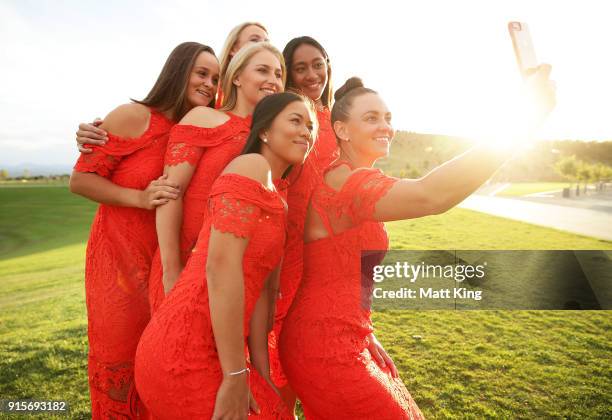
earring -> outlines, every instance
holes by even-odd
[[[263,139],[262,137],[262,141],[265,143],[269,142],[268,141],[268,139],[264,137]]]

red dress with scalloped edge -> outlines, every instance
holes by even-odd
[[[134,386],[133,375],[134,357],[139,338],[150,318],[148,299],[148,279],[151,260],[157,245],[154,211],[100,204],[92,224],[86,254],[85,281],[89,347],[88,364],[89,382],[93,419],[108,418],[134,418],[147,415],[143,411]],[[151,110],[150,122],[147,130],[139,138],[124,138],[108,133],[109,140],[105,146],[92,146],[93,152],[89,154],[81,154],[74,168],[77,172],[93,172],[108,179],[119,186],[143,190],[163,173],[163,158],[170,130],[174,123],[158,112]]]
[[[321,181],[323,172],[338,156],[338,148],[335,135],[331,125],[331,117],[329,108],[317,111],[317,118],[319,127],[316,141],[313,148],[302,166],[294,168],[288,177],[289,185],[287,201],[289,207],[288,220],[288,237],[280,277],[280,296],[277,301],[274,328],[269,338],[269,350],[271,373],[272,379],[277,386],[281,387],[287,385],[287,379],[283,373],[278,354],[278,342],[283,320],[287,313],[300,283],[303,269],[303,235],[308,203],[312,192],[316,185]]]
[[[180,251],[183,264],[186,263],[198,237],[203,222],[207,198],[211,187],[228,163],[241,153],[250,130],[251,116],[243,118],[227,112],[229,118],[225,123],[213,128],[206,128],[189,125],[177,124],[171,131],[165,158],[165,165],[173,166],[185,162],[196,167],[189,184],[183,196],[183,220],[180,235]],[[159,247],[155,252],[151,267],[149,282],[149,298],[152,315],[165,298],[162,279],[163,272]]]
[[[244,317],[245,355],[246,359],[246,338],[249,332],[249,321],[267,277],[281,260],[286,230],[286,207],[278,192],[269,190],[253,179],[235,174],[222,174],[212,186],[207,213],[195,248],[173,290],[162,303],[144,332],[137,350],[135,371],[137,387],[142,399],[156,419],[207,419],[212,416],[217,392],[222,380],[222,373],[215,343],[210,316],[206,275],[206,264],[211,227],[249,240],[243,259],[244,287]],[[250,388],[262,412],[257,418],[268,419],[292,419],[291,415],[276,393],[257,373],[254,368],[250,371]]]
[[[351,174],[338,192],[322,181],[312,194],[311,203],[313,213],[320,217],[328,233],[327,237],[304,244],[304,270],[302,280],[292,305],[284,321],[279,344],[280,357],[286,376],[301,402],[306,416],[309,420],[328,419],[422,419],[423,415],[401,380],[392,378],[389,368],[381,368],[372,358],[367,348],[369,343],[368,335],[373,331],[370,308],[372,283],[362,280],[361,267],[362,250],[380,250],[374,256],[377,264],[381,261],[388,246],[388,238],[383,224],[373,218],[376,203],[399,179],[386,176],[378,169],[359,169]],[[338,162],[330,166],[328,170],[344,163]]]

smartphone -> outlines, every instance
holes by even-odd
[[[529,29],[526,23],[513,21],[508,23],[508,29],[512,41],[517,62],[521,74],[524,78],[536,70],[538,64]]]

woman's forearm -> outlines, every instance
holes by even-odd
[[[224,374],[239,371],[247,366],[244,351],[244,332],[243,328],[244,310],[244,290],[242,266],[222,263],[218,265],[212,264],[208,261],[206,271],[210,313],[213,332],[221,366]]]
[[[267,301],[268,305],[268,311],[267,332],[272,331],[274,325],[275,319],[276,308],[277,300],[279,295],[280,287],[280,274],[282,263],[282,261],[272,272],[269,277],[267,284],[267,288],[264,290],[268,295]]]
[[[182,266],[180,248],[180,234],[182,226],[183,208],[183,199],[181,194],[176,200],[172,200],[165,205],[157,208],[156,213],[156,226],[161,259],[164,272],[171,272],[180,270]],[[173,285],[164,285],[166,290],[170,290]]]
[[[144,194],[143,190],[122,187],[115,184],[108,179],[94,173],[89,173],[73,171],[70,180],[69,188],[71,192],[85,197],[96,202],[103,204],[127,207],[143,208]]]
[[[172,166],[165,166],[164,173],[170,181],[174,182],[179,187],[179,194],[177,198],[158,209],[156,215],[156,226],[160,251],[161,260],[164,273],[168,273],[170,276],[164,276],[164,280],[168,279],[172,279],[176,280],[176,275],[182,268],[180,239],[181,235],[183,212],[183,199],[184,193],[188,188],[195,169],[195,167],[186,162]],[[164,283],[165,290],[169,291],[173,285]]]
[[[267,378],[270,376],[270,372],[268,348],[268,327],[270,306],[269,304],[270,296],[268,288],[262,290],[261,294],[256,304],[250,321],[249,328],[248,344],[251,361],[254,367],[262,377]]]
[[[425,190],[434,197],[436,203],[434,213],[442,213],[457,205],[476,190],[494,174],[497,170],[509,157],[509,152],[505,152],[486,145],[479,145],[448,161],[434,169],[425,176],[419,180]]]

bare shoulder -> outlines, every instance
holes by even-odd
[[[325,175],[325,181],[327,185],[336,190],[340,190],[345,183],[351,175],[360,169],[352,170],[346,165],[341,165],[328,171]]]
[[[226,167],[223,173],[231,173],[247,177],[259,182],[264,185],[268,186],[271,179],[271,169],[269,163],[261,154],[255,153],[248,153],[250,154],[241,155],[232,160]]]
[[[121,137],[134,138],[141,136],[147,129],[149,125],[151,114],[150,109],[143,105],[135,103],[130,103],[118,106],[106,116],[103,123],[100,128],[104,129],[110,133]]]
[[[190,110],[181,120],[178,124],[185,125],[192,125],[207,128],[213,128],[219,126],[228,121],[230,117],[225,113],[209,107],[201,106],[197,106]]]

